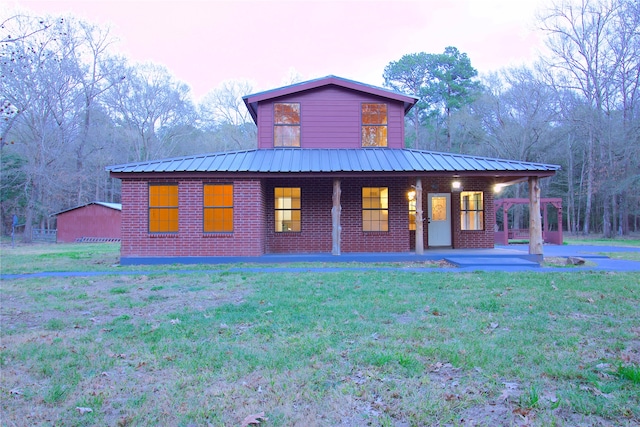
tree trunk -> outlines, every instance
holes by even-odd
[[[590,227],[592,203],[594,176],[594,139],[593,130],[589,129],[586,166],[587,168],[587,184],[586,195],[585,212],[583,228],[583,234],[588,235],[590,231]]]
[[[612,232],[611,204],[613,203],[611,199],[614,197],[606,194],[603,198],[603,237],[608,239],[613,237]]]
[[[567,182],[568,187],[567,190],[567,231],[571,233],[575,232],[577,229],[576,224],[577,224],[575,216],[575,191],[573,179],[574,175],[574,160],[573,155],[572,144],[569,136],[567,151],[568,151]]]

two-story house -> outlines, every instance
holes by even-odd
[[[134,263],[170,261],[205,261],[211,257],[236,256],[257,256],[274,253],[420,252],[431,247],[472,248],[492,248],[494,244],[494,186],[551,176],[559,166],[409,149],[404,149],[404,116],[415,104],[417,98],[333,76],[322,78],[247,96],[243,98],[258,128],[258,148],[253,150],[214,153],[107,167],[112,176],[122,180],[122,228],[121,263]]]

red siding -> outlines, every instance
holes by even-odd
[[[273,102],[299,102],[301,106],[301,148],[361,148],[361,103],[366,102],[377,102],[388,103],[388,148],[404,148],[404,108],[401,102],[379,97],[334,86],[328,86],[316,89],[262,102],[258,105],[258,148],[273,148]]]
[[[86,237],[119,239],[121,236],[121,211],[96,204],[91,204],[62,213],[57,216],[57,242],[63,243],[74,242],[79,238]]]

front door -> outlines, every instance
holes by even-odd
[[[428,193],[427,222],[428,220],[428,247],[441,246],[452,246],[451,223],[451,193]]]

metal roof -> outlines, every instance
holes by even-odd
[[[94,201],[96,202],[92,202],[85,204],[69,208],[52,214],[49,216],[54,216],[71,211],[77,209],[92,205],[94,204],[99,205],[115,210],[121,211],[122,209],[122,204],[118,203],[113,203]]]
[[[504,175],[511,173],[533,172],[551,174],[561,168],[557,165],[518,161],[458,154],[407,149],[370,148],[352,149],[321,149],[275,148],[222,152],[109,166],[105,169],[114,174],[153,173],[203,173],[207,172],[244,173],[290,173],[294,174],[315,173],[410,172],[422,173],[495,172]]]
[[[405,114],[412,108],[419,98],[402,93],[389,89],[362,83],[332,75],[324,77],[302,82],[279,88],[269,90],[253,94],[247,95],[242,98],[250,113],[255,123],[257,124],[257,117],[258,103],[267,100],[283,96],[331,85],[337,86],[378,96],[398,101],[403,103]]]

